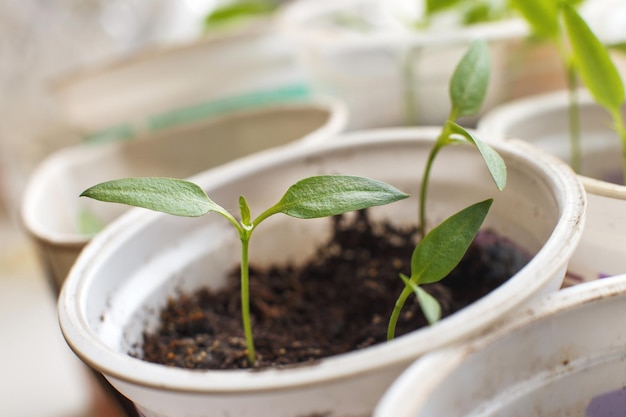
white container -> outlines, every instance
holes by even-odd
[[[540,303],[519,313],[517,319],[494,332],[476,341],[424,356],[413,364],[392,386],[378,405],[373,417],[525,417],[530,416],[555,417],[568,416],[607,417],[624,415],[626,395],[626,332],[623,326],[615,325],[626,311],[626,274],[577,285],[546,296]]]
[[[622,174],[622,144],[618,136],[612,129],[612,118],[603,108],[595,104],[588,93],[581,89],[578,94],[580,98],[582,169],[580,178],[587,193],[588,205],[585,231],[569,268],[572,274],[570,282],[575,283],[581,280],[591,280],[603,276],[626,273],[626,186],[616,184],[607,180],[614,178],[620,179]],[[503,139],[512,138],[521,139],[568,162],[570,157],[568,94],[565,90],[553,93],[530,97],[502,105],[489,112],[479,121],[478,130],[485,136]]]
[[[181,126],[142,136],[130,141],[101,144],[86,144],[61,150],[46,158],[36,169],[29,180],[22,203],[21,211],[24,227],[38,247],[43,263],[54,286],[60,288],[73,262],[93,235],[80,230],[79,220],[82,213],[87,212],[107,224],[126,210],[125,206],[96,204],[88,199],[78,199],[79,194],[93,184],[110,179],[131,176],[159,176],[186,177],[254,152],[294,143],[313,144],[328,136],[332,137],[344,129],[347,117],[345,107],[336,101],[319,99],[315,102],[269,106],[262,109],[244,111]]]
[[[450,107],[448,84],[454,70],[473,39],[482,38],[489,41],[492,62],[490,83],[483,109],[520,96],[564,87],[564,73],[557,49],[545,43],[528,41],[529,29],[523,20],[515,18],[468,26],[453,25],[437,26],[419,30],[409,26],[408,18],[416,16],[398,14],[389,1],[365,0],[297,0],[284,8],[279,15],[280,28],[297,44],[297,55],[309,75],[313,90],[339,98],[347,104],[351,117],[348,129],[360,129],[417,124],[422,125],[439,125],[447,119]],[[407,104],[407,98],[413,96],[414,105]],[[419,7],[417,0],[409,3]],[[339,19],[350,23],[338,24]]]
[[[62,330],[69,345],[82,360],[106,376],[121,393],[131,399],[146,417],[189,416],[287,417],[321,415],[360,417],[370,416],[376,403],[394,379],[420,355],[468,338],[500,322],[537,297],[560,287],[568,259],[578,241],[584,220],[585,201],[582,186],[566,165],[521,143],[495,143],[508,166],[508,186],[499,193],[476,150],[469,146],[450,147],[441,152],[433,170],[429,206],[432,222],[437,222],[471,204],[492,196],[496,199],[484,224],[518,243],[534,258],[512,278],[484,298],[432,326],[376,346],[325,359],[316,364],[279,370],[251,371],[191,371],[148,363],[128,355],[128,348],[140,339],[143,331],[154,327],[158,320],[156,311],[178,290],[191,291],[201,286],[220,287],[228,270],[237,265],[239,241],[228,222],[215,214],[194,219],[174,217],[135,208],[94,238],[75,263],[61,293],[58,305]],[[220,205],[235,212],[239,195],[246,196],[253,213],[275,203],[291,183],[308,176],[324,173],[338,173],[367,176],[387,182],[405,191],[415,193],[424,161],[440,129],[387,130],[356,133],[314,147],[298,146],[277,149],[235,161],[192,178]],[[259,228],[251,245],[251,262],[262,264],[304,260],[331,233],[330,219],[305,220],[276,215]],[[370,217],[407,225],[416,223],[416,198],[372,209]]]
[[[275,30],[271,20],[261,20],[243,28],[174,44],[153,47],[142,52],[96,67],[83,68],[64,76],[55,83],[55,91],[69,124],[84,134],[94,134],[104,130],[122,135],[131,136],[149,129],[155,129],[262,105],[308,100],[308,82],[296,62],[292,45]]]

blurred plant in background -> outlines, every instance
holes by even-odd
[[[64,123],[51,92],[51,85],[55,77],[63,73],[132,53],[151,44],[169,42],[197,36],[202,33],[202,21],[210,9],[217,6],[216,0],[1,0],[0,6],[0,117],[0,212],[5,211],[13,218],[25,182],[31,170],[42,158],[58,148],[76,143],[81,139]]]

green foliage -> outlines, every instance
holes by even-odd
[[[430,15],[444,10],[452,8],[458,5],[463,0],[426,0],[426,14]]]
[[[608,109],[613,110],[620,107],[624,101],[624,87],[619,72],[613,63],[608,51],[573,7],[565,4],[562,8],[566,32],[571,45],[574,64],[586,86],[593,96],[596,102]]]
[[[215,9],[205,17],[204,22],[205,29],[212,29],[212,28],[244,19],[258,17],[272,14],[277,8],[276,3],[270,1],[254,0],[239,0]]]
[[[110,181],[96,185],[84,191],[81,195],[101,201],[126,204],[180,216],[195,217],[214,211],[226,218],[237,230],[242,244],[241,257],[241,289],[242,318],[248,353],[248,360],[252,366],[255,362],[255,351],[251,325],[249,306],[249,281],[248,248],[252,232],[262,221],[275,214],[281,213],[298,218],[309,219],[329,216],[394,202],[408,197],[408,195],[385,183],[361,177],[338,175],[322,175],[303,179],[290,187],[278,202],[255,219],[251,221],[251,213],[247,202],[242,195],[239,199],[240,221],[223,208],[211,200],[199,186],[189,181],[171,178],[128,178]]]
[[[607,109],[613,119],[615,130],[622,141],[622,158],[624,182],[626,185],[626,132],[621,109],[625,99],[624,86],[620,75],[611,58],[607,48],[602,44],[579,14],[570,5],[564,4],[562,10],[566,31],[572,52],[572,59],[575,68],[597,103]]]
[[[579,75],[598,104],[604,106],[611,114],[614,120],[614,126],[624,143],[624,170],[626,174],[626,134],[624,130],[620,107],[624,101],[624,89],[620,76],[613,63],[607,49],[595,35],[575,8],[583,2],[582,0],[509,0],[512,7],[522,15],[540,38],[547,39],[558,48],[568,75],[567,79],[570,96],[569,118],[571,150],[571,165],[576,172],[580,172],[582,167],[582,148],[580,142],[580,118],[577,92]],[[565,29],[561,26],[561,16]]]
[[[560,29],[558,19],[559,10],[557,0],[509,0],[511,7],[519,12],[522,17],[527,21],[536,35],[540,37],[557,41],[560,34]]]
[[[435,145],[429,154],[422,179],[419,204],[420,228],[423,236],[426,226],[426,205],[428,185],[431,170],[437,154],[445,147],[460,141],[468,143],[476,147],[479,151],[498,189],[502,190],[506,184],[506,166],[501,157],[486,143],[454,122],[458,117],[475,115],[479,111],[487,92],[490,74],[490,62],[489,47],[485,41],[480,39],[472,42],[456,68],[450,81],[450,96],[452,104],[448,120],[444,125]]]
[[[613,50],[622,53],[626,53],[626,42],[616,42],[618,43],[613,43],[606,46],[611,50]]]
[[[469,207],[454,215],[426,234],[426,207],[427,191],[431,170],[437,154],[446,146],[457,143],[465,143],[474,146],[479,152],[497,188],[501,191],[506,186],[507,172],[505,162],[496,151],[485,142],[455,122],[458,117],[474,115],[479,112],[487,92],[489,82],[490,66],[489,48],[485,40],[474,40],[456,68],[450,81],[450,96],[452,104],[449,116],[428,157],[422,180],[420,194],[420,230],[423,237],[413,253],[411,265],[412,271],[408,281],[401,275],[406,285],[404,291],[400,294],[389,322],[388,339],[393,339],[398,316],[407,298],[411,293],[415,293],[427,320],[432,324],[439,318],[441,309],[436,300],[418,286],[424,284],[438,282],[446,276],[459,262],[477,233],[493,201],[487,200]]]
[[[449,91],[452,104],[452,113],[451,118],[455,119],[459,117],[474,115],[479,111],[486,95],[489,83],[491,62],[487,43],[483,40],[478,40],[471,43],[468,50],[456,68],[450,81]]]
[[[387,338],[393,340],[397,320],[406,300],[411,293],[415,292],[417,296],[423,311],[431,319],[436,315],[435,311],[439,308],[434,306],[434,298],[426,297],[414,289],[420,285],[438,282],[447,276],[461,260],[480,228],[494,200],[489,199],[470,206],[451,216],[429,232],[418,244],[413,252],[411,260],[411,275],[408,279],[411,284],[405,286],[395,305],[389,324]]]
[[[270,216],[280,213],[302,219],[320,218],[391,203],[409,196],[385,183],[368,178],[340,175],[322,175],[303,179],[289,187],[280,200],[253,219],[248,203],[242,195],[239,199],[240,221],[223,208],[211,200],[201,188],[191,182],[169,178],[128,178],[99,184],[80,194],[103,201],[127,204],[181,216],[199,216],[214,211],[226,218],[237,230],[242,244],[241,279],[242,320],[250,364],[254,364],[255,354],[249,311],[249,289],[248,248],[251,236],[256,227]],[[398,316],[408,296],[414,293],[429,323],[435,323],[441,316],[441,309],[436,299],[423,289],[421,285],[437,282],[445,277],[460,261],[479,229],[492,203],[491,199],[472,205],[447,219],[426,234],[425,205],[428,180],[435,157],[444,146],[459,143],[469,144],[477,148],[498,189],[504,189],[506,182],[506,167],[501,157],[487,144],[455,122],[456,118],[474,115],[479,111],[487,92],[490,68],[489,47],[484,40],[473,41],[455,70],[450,82],[451,112],[429,155],[422,180],[420,206],[422,239],[413,252],[410,277],[400,274],[406,285],[396,303],[388,326],[388,339],[393,338]]]
[[[505,163],[501,156],[492,148],[475,135],[471,133],[458,124],[452,122],[448,122],[451,137],[460,137],[474,145],[479,151],[488,168],[489,172],[497,187],[500,191],[505,188],[507,177],[507,171]]]
[[[78,223],[78,231],[82,234],[88,236],[94,235],[103,229],[105,225],[104,222],[91,211],[86,209],[79,210]]]
[[[500,4],[491,0],[427,0],[425,5],[424,18],[424,24],[417,24],[418,27],[428,23],[429,20],[438,14],[445,12],[452,12],[459,17],[460,22],[465,25],[469,25],[498,20],[510,15],[510,11],[504,4]]]
[[[326,175],[307,178],[298,182],[290,187],[278,203],[267,211],[270,213],[275,213],[279,212],[296,218],[307,219],[332,216],[347,212],[390,203],[408,197],[388,184],[374,180],[360,177],[332,175]]]
[[[426,291],[403,274],[399,274],[406,287],[411,289],[415,294],[423,313],[428,323],[431,325],[437,322],[441,317],[441,307],[438,301]]]
[[[193,217],[201,216],[211,211],[224,212],[225,210],[210,200],[199,186],[187,181],[170,178],[126,178],[104,182],[91,187],[83,192],[80,196],[92,198],[100,201],[118,203],[145,208],[174,215]]]

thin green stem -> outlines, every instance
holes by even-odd
[[[419,232],[422,237],[426,234],[426,202],[430,175],[434,161],[439,151],[444,147],[447,142],[447,138],[449,135],[448,123],[446,123],[434,146],[431,148],[424,171],[421,183],[419,203],[419,222],[418,226]]]
[[[407,286],[405,287],[396,301],[395,305],[393,310],[388,324],[387,337],[387,341],[393,340],[395,336],[396,325],[400,314],[403,307],[408,297],[413,293],[411,289]]]
[[[578,94],[577,90],[578,84],[578,78],[574,65],[570,62],[567,66],[567,80],[569,95],[569,115],[570,149],[571,168],[576,172],[580,174],[582,170],[582,155],[581,144],[580,121],[580,112]]]
[[[242,250],[241,255],[241,308],[243,329],[247,346],[247,353],[250,366],[254,366],[256,358],[251,324],[250,313],[249,279],[249,267],[248,254],[250,233],[248,231],[244,230],[241,235]]]
[[[614,127],[621,140],[622,148],[623,174],[623,184],[626,185],[626,130],[621,110],[619,107],[610,111],[614,122]]]

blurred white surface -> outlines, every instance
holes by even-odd
[[[54,297],[36,261],[33,248],[18,228],[4,216],[0,216],[0,329],[3,341],[0,345],[0,416],[13,417],[87,417],[91,402],[90,385],[87,372],[65,343],[59,330]]]
[[[58,76],[77,69],[131,54],[152,44],[169,42],[197,36],[201,30],[202,17],[216,0],[1,0],[0,5],[0,124],[0,204],[8,207],[11,216],[15,213],[25,181],[35,165],[46,155],[59,148],[77,143],[80,139],[64,121],[52,93],[51,82]]]
[[[150,43],[163,42],[197,35],[200,29],[197,23],[215,0],[0,0],[0,128],[0,335],[0,417],[94,417],[92,379],[84,367],[65,344],[58,326],[55,295],[48,285],[33,248],[20,227],[17,213],[25,184],[34,167],[46,156],[57,149],[78,143],[81,139],[64,123],[51,92],[50,83],[53,78],[68,71],[116,57],[129,55]]]

